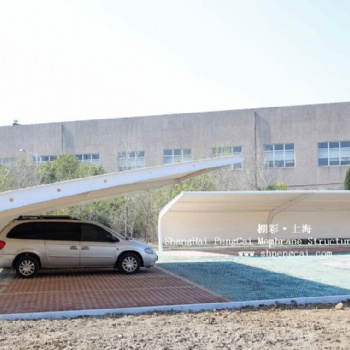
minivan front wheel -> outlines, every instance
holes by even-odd
[[[127,253],[123,255],[122,256],[118,262],[118,269],[123,273],[128,274],[132,274],[138,272],[141,266],[140,259],[136,254],[132,253]]]
[[[39,265],[37,259],[31,256],[24,256],[20,258],[19,258],[15,266],[16,274],[20,277],[24,278],[28,278],[32,277],[36,275],[39,269]]]

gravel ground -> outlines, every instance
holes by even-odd
[[[259,309],[249,308],[243,308],[239,310],[229,310],[194,313],[157,313],[128,316],[113,315],[101,317],[87,317],[72,319],[26,321],[20,320],[0,322],[0,346],[2,350],[11,349],[126,349],[223,349],[349,349],[350,339],[350,311],[349,302],[343,304],[333,305],[288,306],[278,304],[272,307],[263,307]]]

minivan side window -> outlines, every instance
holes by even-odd
[[[18,225],[17,225],[8,232],[7,237],[7,238],[20,239],[32,239],[43,240],[44,238],[44,232],[36,225],[39,223],[31,222],[25,222],[27,223],[22,223]]]
[[[45,240],[51,240],[74,241],[80,241],[80,223],[64,222],[43,222],[39,223],[36,223],[42,225],[43,230],[45,233]]]
[[[114,242],[118,241],[118,239],[108,232],[106,231],[102,228],[98,226],[90,224],[82,224],[81,227],[82,237],[82,241],[106,242]]]

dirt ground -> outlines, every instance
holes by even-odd
[[[342,305],[330,305],[287,306],[278,304],[272,307],[250,308],[243,308],[239,310],[228,310],[194,313],[190,312],[180,313],[157,313],[125,316],[117,315],[112,315],[101,317],[86,317],[71,319],[25,321],[21,320],[9,321],[0,321],[0,346],[1,350],[10,349],[142,349],[275,349],[350,349],[350,306],[348,301]]]

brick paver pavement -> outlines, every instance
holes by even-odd
[[[227,300],[195,285],[155,267],[148,269],[143,269],[135,275],[124,275],[112,269],[48,270],[42,270],[34,279],[19,279],[12,270],[3,270],[0,274],[0,314],[74,310],[99,309],[106,309],[151,306],[223,302]]]

